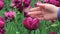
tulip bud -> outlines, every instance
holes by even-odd
[[[25,17],[29,17],[28,13],[30,8],[32,7],[30,6],[28,6],[24,11],[24,15]]]
[[[5,34],[5,29],[4,28],[0,28],[0,34]]]
[[[15,12],[11,11],[7,12],[5,12],[4,15],[6,18],[13,19],[15,14]]]
[[[20,4],[22,5],[22,0],[12,0],[11,4],[9,5],[12,7],[14,7]]]
[[[60,2],[56,0],[44,0],[45,3],[49,3],[59,7],[60,6]]]
[[[15,3],[11,3],[10,6],[13,7],[15,6]]]
[[[39,24],[39,20],[37,18],[27,17],[23,20],[23,24],[26,29],[31,30],[36,30],[38,28]]]
[[[4,20],[0,15],[0,28],[4,27]]]
[[[0,1],[4,2],[4,0],[0,0]]]
[[[23,11],[23,7],[22,4],[17,4],[16,7],[21,13]]]
[[[23,3],[24,7],[28,7],[30,4],[31,0],[23,0]]]
[[[4,22],[2,21],[0,21],[0,27],[4,27]]]
[[[4,6],[4,2],[0,1],[0,11]]]
[[[25,11],[24,9],[24,17],[29,17],[27,8]]]
[[[4,20],[0,15],[0,34],[4,34],[5,32],[4,26],[5,22],[4,24]]]
[[[56,34],[56,32],[50,32],[50,34]]]

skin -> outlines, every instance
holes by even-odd
[[[38,2],[37,7],[31,8],[30,9],[28,13],[28,15],[30,15],[32,17],[39,18],[37,19],[43,20],[56,19],[57,19],[57,15],[59,7],[54,6],[56,5],[49,4],[43,3],[45,4],[39,3]]]

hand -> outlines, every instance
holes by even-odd
[[[38,6],[34,8],[31,8],[28,14],[32,17],[35,17],[41,20],[46,20],[53,19],[57,19],[58,7],[55,6],[51,4],[40,4],[42,3],[36,5]]]

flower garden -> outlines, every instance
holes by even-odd
[[[0,34],[60,34],[60,24],[58,20],[51,19],[51,20],[44,20],[43,21],[36,18],[33,18],[27,14],[30,8],[36,7],[38,2],[39,3],[38,1],[42,2],[42,3],[44,3],[44,1],[41,1],[41,0],[0,0]],[[51,4],[57,5],[56,6],[60,6],[60,5],[58,5],[58,1],[55,1],[52,3],[52,1],[51,1]],[[48,3],[46,0],[45,3]],[[54,3],[54,2],[56,2]],[[37,2],[37,3],[36,2]],[[49,3],[50,3],[50,2]]]

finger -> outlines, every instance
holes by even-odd
[[[55,7],[56,9],[57,7],[51,4],[45,3],[43,4],[37,4],[37,6],[42,8],[43,9],[50,11],[48,12],[55,11]]]
[[[40,20],[44,20],[44,18],[40,18],[42,17],[38,18]]]
[[[31,12],[28,12],[28,15],[37,15],[42,14],[42,11],[35,11]]]
[[[44,20],[43,15],[31,15],[31,17],[36,18],[40,20]]]
[[[40,20],[44,20],[43,15],[41,16],[36,16],[36,18],[38,18]]]
[[[45,14],[44,17],[45,20],[48,20],[53,18],[55,16],[51,16],[54,14]]]
[[[29,12],[41,10],[40,9],[39,7],[34,7],[36,8],[31,8],[29,11]]]

